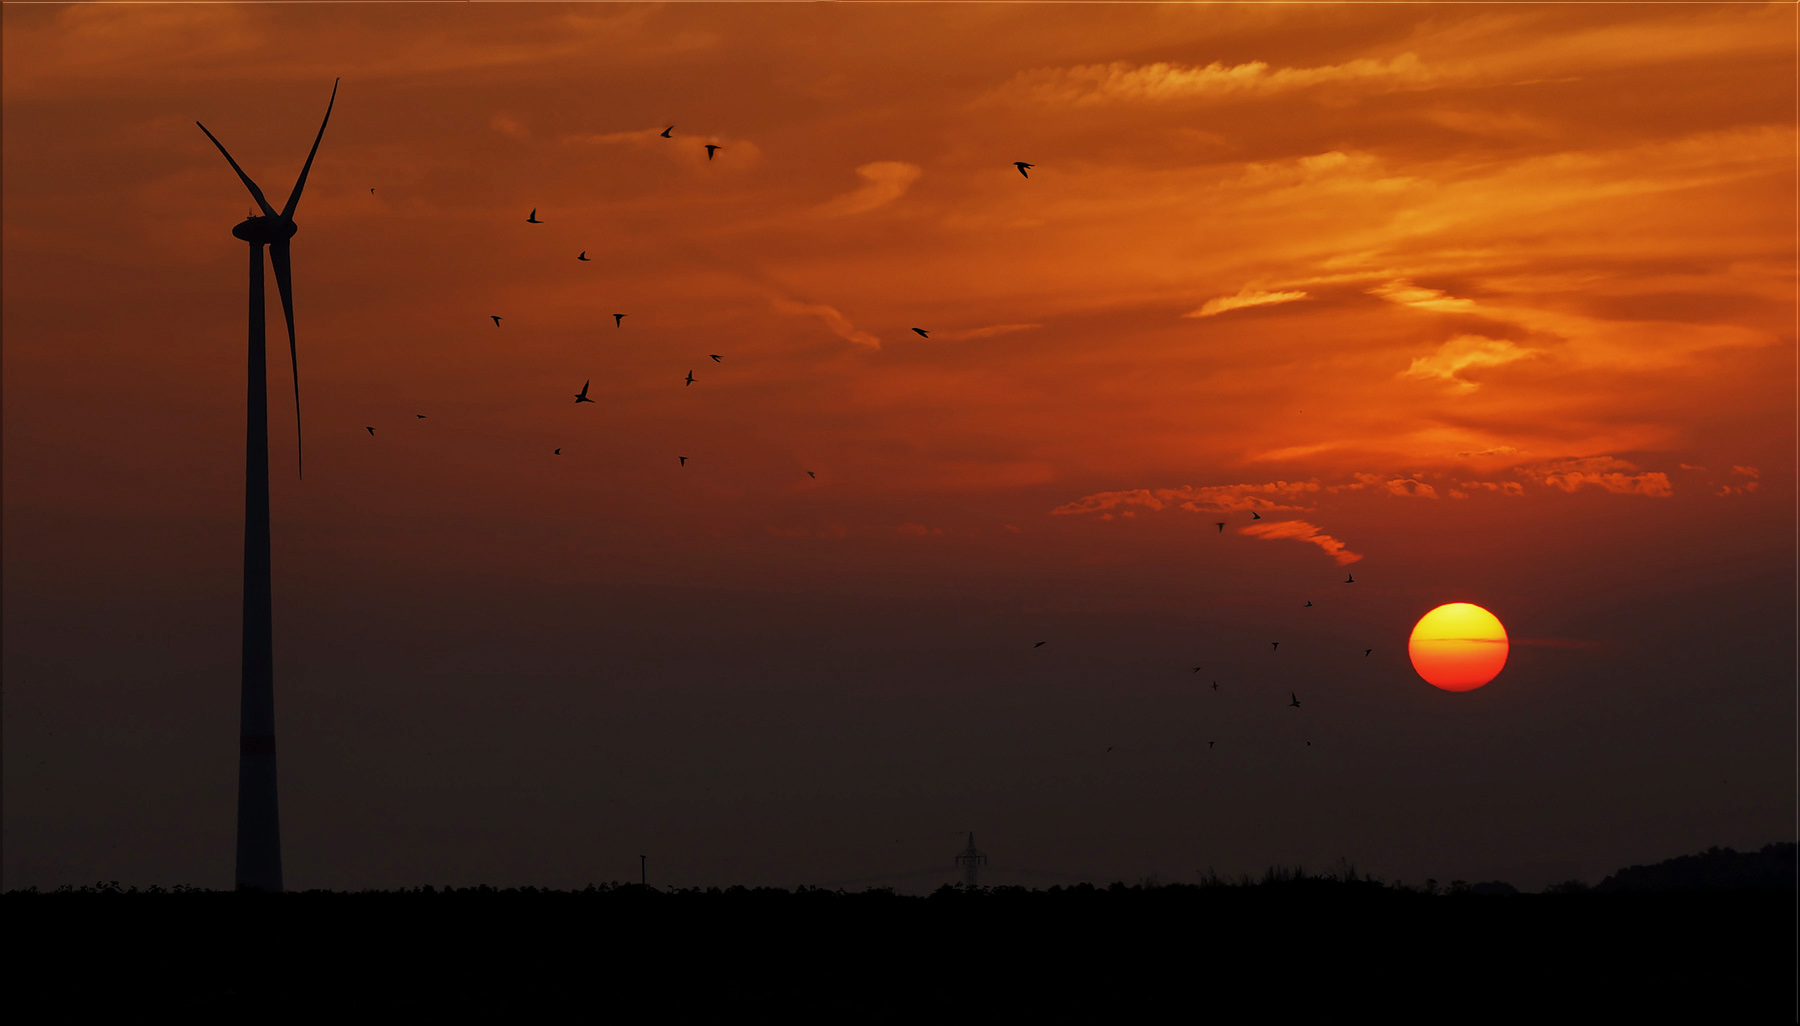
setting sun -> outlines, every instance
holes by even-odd
[[[1469,603],[1449,603],[1433,609],[1418,621],[1409,640],[1409,654],[1414,667],[1421,677],[1438,688],[1449,691],[1469,691],[1485,685],[1501,671],[1507,659],[1509,644],[1504,627],[1498,618],[1482,607]]]

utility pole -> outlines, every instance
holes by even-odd
[[[955,863],[964,870],[964,889],[969,892],[978,888],[978,867],[987,863],[987,856],[975,848],[972,830],[969,834],[967,847],[955,857]]]
[[[640,854],[640,864],[641,886],[647,892],[647,856]]]

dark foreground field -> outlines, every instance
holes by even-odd
[[[665,893],[621,885],[578,892],[472,890],[264,895],[215,892],[10,892],[0,902],[13,952],[9,976],[15,992],[50,996],[61,1016],[105,1009],[243,1014],[600,1014],[769,1013],[857,1022],[947,1016],[1001,1018],[1016,1013],[1140,1019],[1216,1015],[1232,1022],[1372,1014],[1402,1021],[1649,1017],[1698,1021],[1789,1021],[1796,1011],[1796,898],[1793,889],[1681,893],[1426,894],[1368,883],[1306,879],[1254,886],[1170,886],[940,892],[934,896],[741,889]]]

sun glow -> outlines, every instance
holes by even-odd
[[[1433,609],[1417,622],[1409,640],[1409,655],[1416,671],[1429,683],[1446,691],[1466,691],[1478,688],[1491,681],[1503,668],[1509,652],[1508,638],[1500,620],[1487,610],[1471,603],[1449,603]]]

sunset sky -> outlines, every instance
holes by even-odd
[[[650,872],[651,883],[935,887],[971,829],[1003,885],[1355,866],[1394,880],[1506,879],[1526,890],[1708,847],[1795,839],[1796,9],[1792,4],[292,4],[4,6],[4,887],[97,881],[230,886],[236,773],[244,454],[245,190],[194,122],[203,121],[280,207],[342,77],[292,243],[307,476],[295,478],[293,383],[276,304],[269,347],[276,683],[284,853],[289,888],[491,883],[571,887]],[[1421,614],[1455,600],[1493,610],[1513,642],[1506,669],[1483,689],[1439,692],[1409,667],[1406,638]]]

